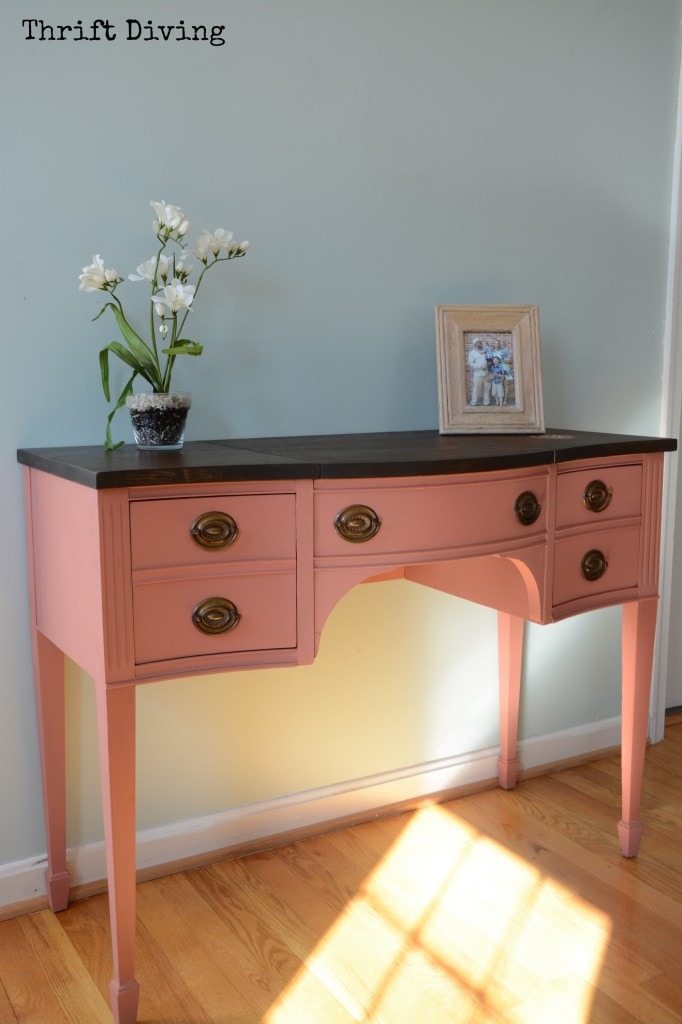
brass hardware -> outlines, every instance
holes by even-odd
[[[337,532],[343,539],[355,543],[361,543],[369,540],[376,535],[380,527],[381,522],[376,512],[368,506],[360,504],[355,504],[342,509],[336,516],[334,520],[334,526]]]
[[[195,544],[206,550],[218,550],[229,546],[237,537],[239,531],[236,522],[229,514],[218,511],[211,511],[198,516],[190,527],[190,535]]]
[[[530,491],[525,491],[518,496],[515,503],[514,510],[517,519],[522,526],[529,526],[536,522],[541,512],[542,507],[539,503],[535,494]]]
[[[608,563],[603,553],[596,549],[592,549],[583,556],[581,563],[581,572],[584,579],[590,582],[596,581],[602,577],[608,568]]]
[[[223,597],[213,597],[203,601],[195,607],[192,613],[192,622],[198,630],[208,635],[223,635],[237,626],[240,620],[240,614],[234,603]]]
[[[591,511],[597,513],[604,511],[610,503],[612,498],[612,493],[603,481],[597,479],[590,482],[585,489],[583,497],[583,501],[586,508]]]

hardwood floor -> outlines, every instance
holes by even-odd
[[[628,861],[618,853],[615,826],[619,813],[619,759],[615,757],[521,782],[513,792],[491,790],[266,852],[141,884],[138,888],[138,977],[142,985],[139,1024],[501,1024],[678,1024],[682,1019],[682,720],[678,717],[666,728],[666,740],[648,750],[643,803],[644,839],[639,857]],[[106,895],[78,902],[57,916],[47,911],[0,923],[0,1024],[111,1024],[106,991],[111,972]]]

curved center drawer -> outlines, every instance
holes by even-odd
[[[317,490],[315,494],[315,553],[317,557],[337,556],[368,557],[406,553],[427,555],[431,552],[449,551],[491,544],[501,546],[506,542],[536,537],[546,532],[548,475],[545,470],[516,475],[480,474],[461,476],[447,483],[409,483],[380,486],[354,481],[352,486]],[[526,515],[527,522],[523,523],[516,512],[519,499],[529,495],[526,504],[537,504],[537,515]],[[346,537],[339,521],[345,514],[347,522]]]

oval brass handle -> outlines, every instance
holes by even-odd
[[[518,496],[515,503],[514,510],[517,519],[521,525],[528,526],[536,522],[541,512],[542,507],[538,501],[536,495],[530,491],[525,491]]]
[[[339,511],[334,520],[334,526],[337,532],[343,539],[355,543],[359,543],[367,541],[374,537],[380,528],[381,522],[376,512],[368,506],[360,504],[353,504]]]
[[[203,601],[195,607],[192,613],[192,622],[197,629],[206,635],[221,635],[228,632],[236,627],[240,620],[240,614],[235,604],[226,598],[214,597]]]
[[[581,572],[584,579],[590,582],[596,581],[602,577],[608,568],[608,563],[603,553],[596,549],[592,549],[583,556],[581,563]]]
[[[588,484],[584,491],[583,500],[585,507],[589,510],[596,513],[604,511],[610,503],[613,495],[604,482],[600,480],[596,479]]]
[[[238,537],[238,527],[233,517],[226,513],[218,511],[209,511],[196,518],[190,528],[190,535],[195,544],[206,550],[218,550],[227,547]]]

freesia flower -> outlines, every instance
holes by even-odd
[[[190,225],[184,213],[179,207],[162,202],[149,201],[158,219],[153,223],[153,228],[156,234],[169,238],[173,235],[179,238],[186,234]]]
[[[137,267],[137,274],[128,274],[128,279],[132,281],[146,280],[152,282],[156,279],[166,280],[172,269],[173,262],[172,257],[162,254],[157,258],[152,258]]]
[[[162,316],[167,316],[166,307],[169,313],[175,314],[184,309],[189,309],[192,303],[195,292],[194,286],[184,284],[176,278],[169,284],[152,297],[157,313]]]
[[[206,228],[196,241],[194,249],[194,255],[201,260],[205,262],[211,254],[217,257],[222,249],[227,249],[233,238],[233,233],[219,227],[215,232],[210,232]]]
[[[213,233],[205,229],[198,238],[192,253],[206,265],[212,255],[215,260],[244,255],[250,246],[248,241],[238,242],[233,240],[233,233],[222,229],[217,229]]]
[[[182,282],[186,282],[192,272],[193,266],[186,264],[182,261],[178,261],[175,265],[175,277]]]
[[[86,291],[111,290],[122,280],[113,268],[105,269],[103,261],[100,254],[93,256],[93,261],[91,265],[83,268],[82,274],[78,276],[81,284],[78,289]]]

